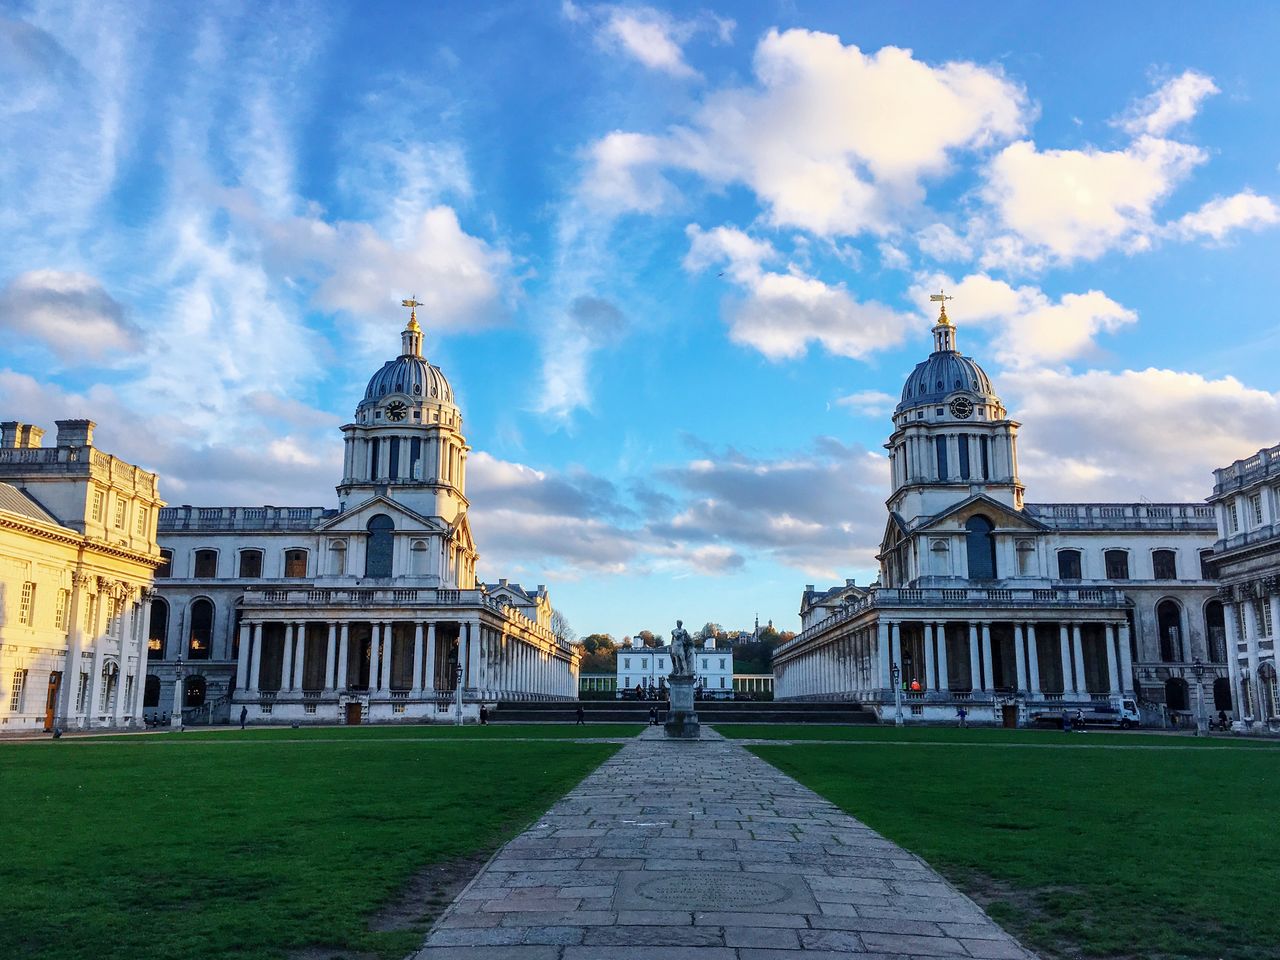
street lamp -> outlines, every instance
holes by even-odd
[[[891,677],[894,688],[895,704],[895,726],[904,726],[904,721],[902,711],[902,705],[901,672],[897,663],[893,663],[891,669]]]
[[[462,725],[463,721],[462,706],[462,682],[464,670],[463,666],[460,660],[455,667],[455,691],[456,695],[455,712],[455,725]]]
[[[184,664],[180,654],[175,660],[175,677],[174,700],[170,723],[171,727],[176,727],[181,730],[183,725],[182,712],[184,697]]]
[[[1205,666],[1202,659],[1198,656],[1193,659],[1193,672],[1196,679],[1197,699],[1198,704],[1197,713],[1197,736],[1207,734],[1207,724],[1204,712],[1204,704],[1202,680],[1205,670]]]

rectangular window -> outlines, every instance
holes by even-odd
[[[257,550],[243,550],[240,555],[239,577],[251,579],[260,578],[262,574],[262,552]]]
[[[970,479],[970,463],[969,436],[966,434],[959,434],[957,438],[958,442],[959,462],[959,470],[961,479],[966,480]]]
[[[726,678],[722,676],[719,679],[719,685],[721,689],[726,689]]]
[[[82,712],[85,710],[88,692],[88,674],[80,671],[79,676],[76,699],[76,708],[77,712]]]
[[[9,708],[10,712],[19,712],[22,710],[27,673],[26,669],[18,669],[14,671],[12,681]]]
[[[948,462],[945,436],[937,436],[935,442],[938,476],[940,480],[948,480]]]
[[[173,554],[172,550],[164,549],[160,549],[161,565],[156,569],[155,578],[168,578],[172,576],[172,562]]]
[[[1212,573],[1209,565],[1213,555],[1213,550],[1201,550],[1199,554],[1200,570],[1202,579],[1212,579]]]
[[[1263,522],[1262,497],[1260,492],[1255,492],[1249,496],[1249,501],[1253,526],[1261,526]]]
[[[68,590],[61,589],[57,592],[55,611],[55,628],[61,630],[67,630],[67,618],[69,598],[70,594]]]
[[[704,671],[707,669],[707,660],[706,658],[702,658],[701,664]]]
[[[1129,579],[1128,555],[1126,551],[1120,550],[1108,550],[1105,554],[1106,578],[1113,580],[1125,580]]]
[[[1259,627],[1259,638],[1273,636],[1271,613],[1269,601],[1265,598],[1254,599],[1256,620]]]
[[[719,669],[724,670],[726,667],[726,659],[722,657],[719,661]]]
[[[373,480],[378,479],[379,463],[379,440],[375,438],[369,444],[369,468],[368,479]]]
[[[410,477],[413,479],[420,479],[419,474],[419,467],[421,459],[421,439],[416,437],[411,439],[410,444]]]
[[[388,477],[395,480],[399,475],[400,439],[396,437],[392,437],[389,442],[389,462]]]
[[[1233,500],[1228,502],[1227,507],[1227,529],[1228,533],[1236,533],[1239,529],[1239,522],[1236,502]]]
[[[630,658],[624,658],[624,668],[630,670]]]
[[[212,579],[217,577],[217,552],[213,550],[196,550],[194,560],[194,577],[200,579]]]
[[[96,621],[98,597],[96,594],[87,596],[84,606],[84,629],[89,633],[91,637],[96,635]]]
[[[127,503],[123,498],[117,497],[115,505],[114,524],[116,528],[124,529],[126,515]]]
[[[1156,550],[1153,554],[1153,562],[1154,578],[1158,580],[1177,580],[1176,565],[1176,553],[1172,550]]]
[[[34,582],[23,582],[21,590],[18,623],[29,626],[33,623],[34,596],[35,586]]]
[[[305,578],[307,574],[307,552],[303,550],[287,550],[285,554],[285,578]]]
[[[104,509],[105,495],[103,491],[96,489],[93,493],[91,517],[94,522],[102,522]]]
[[[985,436],[981,436],[981,457],[982,479],[991,479],[991,473],[989,463],[989,438]]]
[[[149,512],[147,508],[139,506],[136,511],[136,519],[135,532],[137,536],[144,537],[148,535],[148,522]]]
[[[1074,550],[1063,550],[1058,553],[1059,578],[1065,580],[1080,580],[1082,575],[1081,564],[1081,552]]]

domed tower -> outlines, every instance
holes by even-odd
[[[945,310],[946,295],[940,293],[930,298],[942,305],[939,317],[933,328],[934,352],[916,366],[904,385],[901,400],[893,413],[894,431],[885,445],[890,457],[892,490],[887,506],[910,525],[917,518],[936,515],[975,494],[984,494],[1015,509],[1022,509],[1024,489],[1018,477],[1016,445],[1018,423],[1010,420],[985,371],[976,361],[956,351],[956,330]]]
[[[412,314],[402,334],[402,354],[384,364],[370,380],[352,421],[341,428],[345,436],[344,473],[337,490],[343,511],[377,495],[385,495],[421,516],[438,518],[451,527],[464,518],[469,503],[465,495],[466,460],[469,449],[461,432],[462,420],[451,386],[440,369],[423,358],[423,334],[416,317],[417,300],[406,300]]]

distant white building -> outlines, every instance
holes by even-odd
[[[629,692],[633,695],[638,686],[645,690],[664,691],[670,671],[670,646],[645,647],[639,638],[632,638],[631,645],[617,648],[617,693],[620,697]],[[734,690],[732,649],[716,649],[715,639],[707,639],[695,658],[695,682],[705,697],[732,699]]]
[[[1017,422],[1011,419],[982,367],[956,350],[956,330],[943,310],[933,330],[936,348],[907,378],[888,442],[891,492],[880,552],[880,583],[865,588],[851,582],[824,592],[807,586],[801,601],[802,632],[777,650],[773,661],[778,699],[848,698],[862,701],[887,720],[895,714],[895,675],[906,720],[950,720],[962,705],[974,720],[1001,720],[1133,696],[1188,714],[1196,708],[1194,660],[1202,659],[1205,703],[1217,705],[1230,711],[1222,636],[1223,608],[1204,565],[1215,539],[1213,509],[1202,503],[1026,503],[1018,469]]]

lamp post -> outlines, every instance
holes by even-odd
[[[182,716],[184,685],[184,664],[180,654],[175,660],[175,676],[174,699],[170,725],[181,729],[183,725]]]
[[[1197,711],[1197,727],[1196,732],[1198,736],[1207,734],[1207,724],[1204,712],[1204,704],[1202,680],[1205,670],[1205,666],[1202,659],[1198,656],[1193,659],[1193,672],[1196,679],[1197,699],[1198,706]]]
[[[895,704],[895,726],[904,726],[904,721],[902,711],[902,705],[901,672],[897,663],[893,663],[891,669],[891,677],[894,688]]]
[[[462,706],[462,697],[463,691],[462,684],[464,669],[460,659],[455,668],[455,725],[462,725],[463,721]]]

